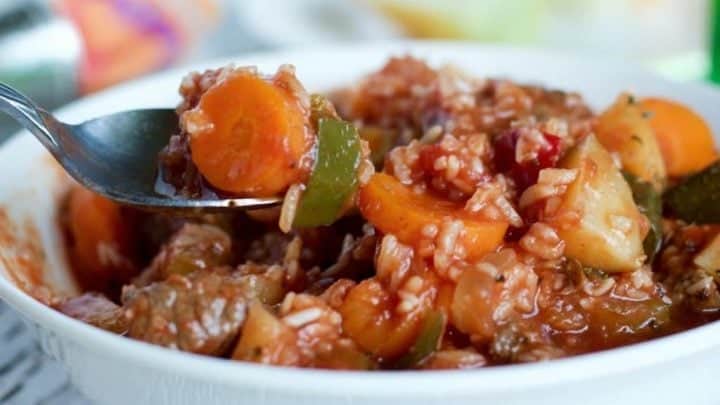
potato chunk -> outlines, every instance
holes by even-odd
[[[578,175],[575,181],[569,185],[558,211],[550,220],[566,244],[565,254],[580,261],[583,265],[597,268],[610,272],[618,272],[631,271],[641,266],[645,258],[642,242],[648,229],[647,220],[642,216],[633,200],[631,190],[609,154],[600,144],[594,136],[590,135],[584,139],[564,157],[560,164],[562,168],[578,170]]]
[[[598,141],[610,151],[618,154],[624,169],[641,179],[654,185],[657,190],[662,189],[666,179],[666,169],[662,154],[649,119],[649,115],[643,111],[632,95],[628,94],[621,94],[614,104],[599,116],[595,130]]]
[[[720,270],[720,234],[718,234],[706,245],[700,253],[696,255],[693,261],[694,264],[705,270],[713,271]]]
[[[285,324],[259,302],[254,302],[249,309],[247,320],[243,329],[241,337],[232,355],[232,359],[253,361],[266,364],[287,365],[297,365],[300,360],[300,353],[296,343],[297,337],[294,330],[289,326]]]

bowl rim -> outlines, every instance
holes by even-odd
[[[117,356],[153,369],[166,369],[183,376],[211,383],[262,387],[269,390],[345,397],[354,396],[367,398],[447,395],[458,396],[519,391],[627,373],[690,356],[718,346],[712,339],[720,334],[720,322],[713,322],[682,332],[610,350],[544,362],[464,370],[420,371],[337,371],[270,366],[229,360],[178,352],[110,333],[64,315],[46,306],[28,295],[4,277],[0,276],[0,297],[31,321],[92,351]],[[222,65],[230,61],[255,61],[284,59],[292,60],[293,55],[348,52],[347,43],[316,46],[245,54],[176,68],[122,84],[72,103],[61,109],[60,113],[94,103],[98,98],[125,88],[141,88],[165,76],[182,74],[199,66]],[[578,54],[517,47],[481,45],[467,42],[449,41],[409,41],[403,40],[354,44],[351,49],[389,55],[452,48],[457,54],[463,51],[524,53],[529,56],[542,54],[562,58],[579,58]],[[30,134],[15,135],[0,148],[0,155],[16,148],[19,143],[28,142]],[[712,91],[717,98],[720,92],[711,86],[695,83],[680,84],[701,92]],[[638,68],[618,65],[614,71],[654,76]],[[607,65],[608,61],[582,54],[582,59]]]

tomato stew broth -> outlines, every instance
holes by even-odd
[[[277,365],[339,369],[449,369],[545,360],[611,348],[650,339],[714,320],[720,305],[720,227],[691,224],[660,200],[669,187],[695,172],[682,172],[684,154],[663,148],[674,132],[663,113],[703,120],[685,107],[655,98],[651,103],[656,119],[636,96],[624,94],[604,112],[596,116],[579,94],[469,76],[452,67],[433,68],[412,57],[398,57],[358,82],[325,98],[308,94],[287,65],[272,76],[262,76],[253,68],[226,68],[188,75],[179,89],[183,100],[178,108],[181,129],[160,156],[161,178],[179,198],[193,198],[204,189],[243,196],[286,195],[284,206],[244,213],[230,212],[183,218],[120,207],[84,189],[72,190],[61,214],[73,268],[86,293],[79,297],[56,297],[51,304],[66,314],[131,338],[182,351]],[[694,120],[690,136],[702,141],[712,134]],[[714,151],[701,165],[708,166],[717,158]]]

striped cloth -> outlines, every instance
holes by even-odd
[[[33,335],[13,310],[0,301],[0,354],[0,404],[7,405],[89,405],[90,403],[75,391],[61,365],[50,359],[42,353],[37,344]]]

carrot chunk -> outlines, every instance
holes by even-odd
[[[409,313],[398,313],[394,310],[397,305],[397,298],[387,291],[377,279],[372,278],[363,281],[350,290],[342,304],[338,309],[343,319],[343,330],[363,349],[378,357],[385,359],[394,359],[408,351],[412,345],[421,327],[422,315],[424,311],[420,309]]]
[[[70,257],[80,285],[85,289],[96,290],[112,294],[137,273],[137,268],[133,265],[134,247],[132,239],[131,226],[128,220],[121,212],[121,207],[109,200],[85,188],[77,187],[70,194],[68,210],[68,225],[71,241]]]
[[[703,118],[686,106],[676,102],[659,98],[648,98],[641,101],[642,108],[652,114],[649,121],[655,133],[666,165],[668,174],[674,177],[685,176],[701,170],[716,160],[718,156],[714,144],[713,135],[711,130]]]
[[[223,191],[241,195],[259,197],[275,195],[282,192],[290,185],[300,180],[306,171],[301,163],[312,143],[312,137],[306,129],[307,115],[289,92],[277,85],[251,72],[239,71],[209,89],[201,98],[197,107],[183,115],[184,125],[190,135],[190,146],[192,159],[200,172],[211,185]]]
[[[360,189],[358,205],[363,216],[376,227],[385,233],[393,234],[403,243],[416,246],[423,237],[423,228],[430,223],[439,227],[445,218],[458,219],[465,225],[459,241],[466,250],[468,259],[473,260],[479,259],[502,243],[508,224],[504,222],[495,222],[482,219],[465,210],[462,204],[442,200],[427,194],[417,194],[389,175],[379,172],[373,176],[368,183]]]

